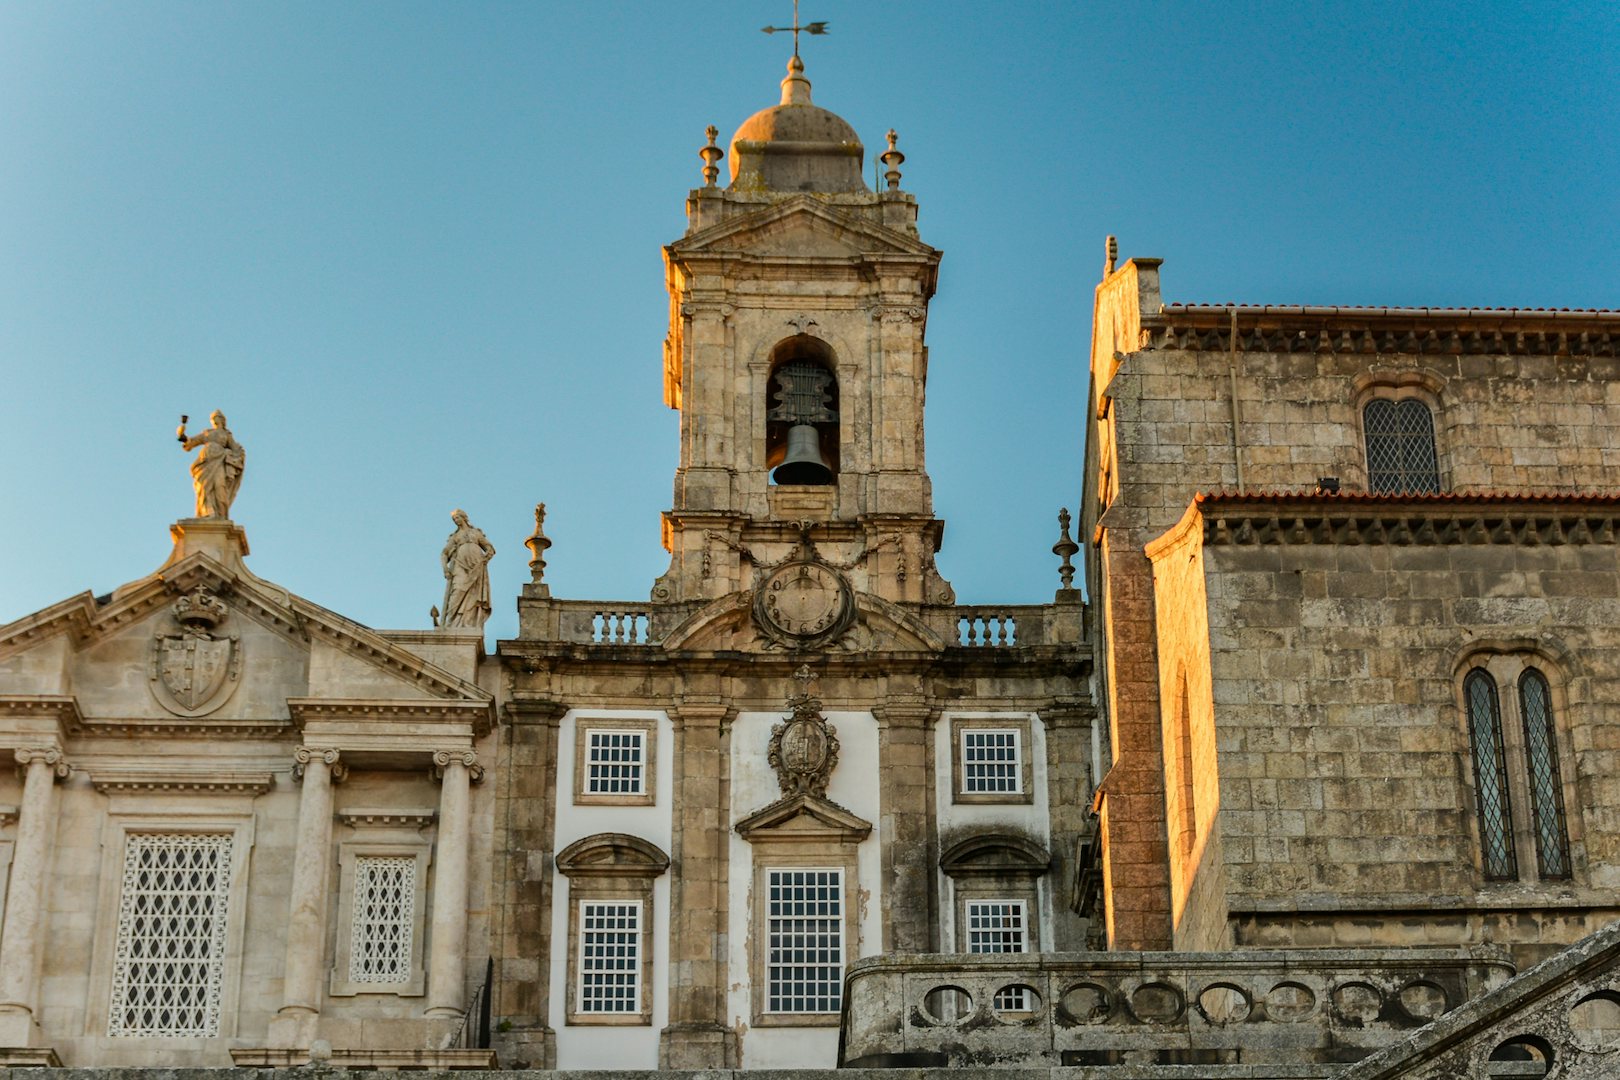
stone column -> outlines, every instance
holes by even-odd
[[[295,751],[294,777],[302,781],[292,879],[284,972],[283,1003],[270,1027],[270,1043],[277,1048],[306,1048],[313,1039],[323,997],[322,978],[325,968],[325,923],[328,904],[333,812],[332,784],[341,781],[346,773],[337,749],[301,747]]]
[[[37,1042],[37,1000],[45,917],[45,886],[49,871],[55,822],[55,782],[66,777],[70,770],[57,748],[28,748],[14,750],[17,766],[24,771],[24,783],[0,943],[0,1047],[27,1047]]]
[[[661,1069],[710,1069],[739,1067],[737,1033],[726,1024],[728,974],[729,761],[731,708],[716,698],[711,701],[687,701],[669,711],[674,724],[674,830],[671,890],[669,1024],[660,1035],[659,1065]]]
[[[932,722],[938,712],[919,696],[894,696],[874,710],[879,723],[880,767],[884,778],[879,790],[880,814],[879,840],[882,852],[884,926],[882,933],[883,951],[930,953],[938,949],[935,883],[937,879],[937,835],[931,814],[933,790],[930,756]]]
[[[442,782],[434,876],[426,1016],[460,1018],[465,1006],[465,960],[468,917],[468,852],[470,840],[470,785],[483,775],[472,750],[438,751],[434,755],[435,772]]]

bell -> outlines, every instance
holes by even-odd
[[[794,424],[788,431],[784,460],[773,471],[773,480],[780,485],[824,485],[833,483],[834,474],[821,455],[819,432],[812,424]]]

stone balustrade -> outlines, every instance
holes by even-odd
[[[1090,953],[965,955],[883,955],[852,964],[846,982],[840,1064],[845,1067],[1223,1065],[1357,1061],[1400,1039],[1458,1006],[1508,981],[1514,970],[1501,949],[1238,950],[1224,953]]]

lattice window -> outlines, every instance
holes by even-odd
[[[587,729],[586,794],[615,794],[636,795],[645,794],[645,744],[646,732],[642,730]]]
[[[1519,681],[1520,703],[1523,722],[1530,800],[1540,876],[1544,879],[1568,878],[1570,874],[1568,839],[1558,755],[1548,683],[1538,670],[1531,668],[1525,670]]]
[[[1020,793],[1022,789],[1022,757],[1019,731],[1015,729],[968,728],[962,731],[962,790],[966,793]]]
[[[177,1037],[216,1036],[219,1031],[233,837],[227,834],[132,834],[127,838],[120,900],[108,1029],[109,1036]]]
[[[767,870],[768,908],[767,1009],[768,1013],[837,1013],[841,1006],[841,987],[844,968],[842,870],[833,869]]]
[[[1476,668],[1465,678],[1464,689],[1467,702],[1477,792],[1478,812],[1486,878],[1496,880],[1517,878],[1517,862],[1513,842],[1512,815],[1504,753],[1500,710],[1495,681],[1485,670]]]
[[[360,856],[355,859],[353,874],[353,904],[351,915],[350,981],[356,983],[405,984],[412,979],[412,951],[415,915],[417,860],[414,856]]]
[[[1370,491],[1377,493],[1438,493],[1440,488],[1433,417],[1425,402],[1414,399],[1398,401],[1375,399],[1366,404],[1363,415]]]
[[[966,902],[967,938],[968,952],[986,954],[1023,953],[1028,951],[1027,904],[1021,900],[984,900]],[[994,1008],[1004,1011],[1029,1011],[1031,1005],[1027,991],[1016,988],[999,992],[995,995]]]
[[[640,997],[642,952],[641,905],[639,901],[582,901],[580,909],[579,980],[578,1011],[582,1013],[615,1014],[635,1014],[641,1011]]]

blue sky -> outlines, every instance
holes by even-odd
[[[185,459],[171,435],[179,414],[223,409],[250,457],[234,516],[249,531],[255,572],[375,627],[422,627],[442,591],[436,556],[460,505],[497,545],[491,638],[512,635],[533,503],[546,500],[553,592],[568,598],[639,599],[666,567],[656,515],[669,504],[679,417],[661,404],[661,345],[667,312],[659,247],[679,237],[707,123],[728,136],[750,113],[775,102],[790,42],[757,29],[792,19],[787,0],[690,6],[647,3],[4,3],[0,7],[0,452],[9,517],[0,544],[0,621],[90,588],[99,593],[156,569],[168,551],[167,525],[192,507]],[[896,127],[924,240],[946,252],[929,325],[928,456],[947,541],[939,563],[964,602],[1038,602],[1055,587],[1055,510],[1079,501],[1090,304],[1109,232],[1124,256],[1161,256],[1167,300],[1588,307],[1620,304],[1620,5],[1605,3],[912,4],[806,0],[802,12],[833,30],[803,46],[816,101],[850,120],[872,154]]]

